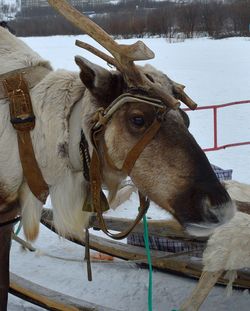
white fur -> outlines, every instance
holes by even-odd
[[[21,40],[18,40],[16,37],[9,33],[9,31],[1,27],[0,32],[0,53],[1,59],[0,74],[4,73],[21,68],[36,65],[41,65],[47,68],[51,69],[49,62],[44,60]]]
[[[87,224],[89,218],[82,211],[85,193],[82,173],[75,171],[70,161],[68,152],[70,135],[69,122],[69,117],[76,103],[82,99],[85,89],[77,74],[63,70],[50,73],[38,84],[31,90],[31,96],[36,122],[35,128],[31,133],[35,155],[45,180],[49,184],[52,204],[54,209],[55,224],[61,234],[72,234],[82,237],[83,229]],[[34,239],[38,232],[39,223],[42,204],[37,200],[23,181],[23,175],[17,145],[16,133],[10,123],[9,110],[7,100],[0,100],[0,183],[4,184],[8,195],[19,192],[22,210],[24,230],[28,239]],[[47,68],[51,68],[48,62],[44,60],[21,41],[0,26],[0,55],[1,61],[0,74],[24,67],[40,64]],[[74,144],[70,151],[79,153],[78,146]],[[79,117],[76,121],[80,130],[83,119]]]
[[[199,308],[219,278],[225,272],[224,278],[228,279],[227,293],[229,296],[232,292],[232,285],[237,276],[237,270],[246,268],[250,268],[250,215],[240,212],[236,212],[234,217],[227,223],[220,227],[215,229],[213,235],[209,238],[206,249],[203,254],[203,263],[204,265],[202,274],[198,284],[191,294],[184,302],[180,308],[180,310],[186,311],[191,310],[199,310]]]
[[[130,184],[123,186],[117,193],[117,194],[114,199],[110,202],[110,207],[114,210],[122,204],[128,200],[129,200],[133,192],[137,192],[137,188],[132,184]]]
[[[236,200],[244,202],[250,202],[250,185],[241,183],[233,180],[229,180],[224,182],[226,189],[233,200]]]
[[[213,213],[217,218],[220,221],[217,223],[205,223],[207,222],[197,224],[191,223],[186,226],[186,229],[189,234],[200,237],[210,236],[216,229],[217,228],[226,223],[234,216],[236,211],[236,207],[233,201],[232,201],[225,204],[223,205],[213,209],[210,208],[209,211]]]
[[[214,233],[210,238],[207,245],[206,249],[203,254],[204,270],[212,272],[222,270],[235,270],[250,267],[250,215],[240,212],[236,212],[235,216],[227,223],[220,227],[216,229]]]
[[[82,210],[84,199],[86,194],[85,189],[85,182],[83,178],[82,172],[76,173],[72,173],[72,171],[68,169],[64,175],[58,183],[54,185],[50,188],[50,192],[51,200],[54,211],[54,219],[56,228],[58,232],[62,235],[78,237],[79,239],[83,238],[83,230],[88,224],[88,219],[89,213],[84,213]]]
[[[250,215],[240,212],[236,212],[235,216],[227,223],[215,230],[212,236],[209,238],[207,246],[203,254],[203,262],[204,266],[203,271],[213,272],[222,271],[227,271],[225,276],[229,281],[227,288],[227,294],[230,295],[232,291],[232,285],[237,276],[237,270],[245,268],[250,268]]]
[[[19,197],[21,206],[22,208],[22,223],[25,235],[28,240],[33,240],[38,234],[39,230],[39,226],[41,215],[43,205],[33,194],[30,190],[27,184],[28,183],[23,183],[20,189]]]

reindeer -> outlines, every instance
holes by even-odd
[[[84,229],[88,226],[89,214],[81,210],[90,192],[96,194],[92,200],[93,205],[100,204],[100,187],[105,184],[110,193],[110,201],[114,198],[121,182],[129,176],[141,193],[172,214],[178,222],[193,234],[208,235],[216,227],[228,221],[233,216],[235,208],[229,196],[216,177],[205,155],[188,130],[186,123],[187,118],[179,108],[181,101],[193,109],[197,106],[186,94],[183,86],[173,81],[163,73],[148,65],[142,67],[135,65],[134,61],[145,60],[155,57],[153,52],[140,41],[131,45],[119,45],[104,31],[69,5],[66,1],[49,0],[50,4],[73,23],[107,49],[112,56],[106,54],[87,44],[79,42],[77,44],[105,60],[117,69],[112,72],[92,63],[80,56],[76,56],[75,60],[80,69],[80,74],[63,70],[53,71],[50,65],[20,40],[4,29],[0,27],[0,94],[0,241],[10,241],[11,226],[9,222],[16,214],[21,213],[25,236],[29,240],[33,240],[37,237],[42,207],[49,192],[54,212],[54,221],[58,232],[63,235],[73,235],[82,238]],[[29,83],[29,91],[33,110],[29,121],[36,124],[28,130],[35,158],[27,157],[17,148],[25,141],[20,130],[15,130],[10,121],[9,100],[6,96],[7,85],[3,83],[5,77],[22,71]],[[5,248],[1,249],[0,259],[5,264],[0,266],[2,311],[6,308],[8,281],[8,253],[11,243],[7,243]],[[86,173],[78,147],[83,135],[92,157],[89,170],[90,182],[86,178]],[[39,178],[30,178],[26,171],[38,171]],[[36,186],[43,190],[37,191]]]

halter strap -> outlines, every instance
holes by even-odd
[[[152,99],[152,101],[148,98],[125,94],[111,104],[107,111],[98,111],[97,116],[98,118],[91,131],[91,135],[93,150],[90,166],[90,186],[93,211],[97,213],[97,214],[101,229],[105,234],[114,239],[122,239],[126,237],[142,219],[148,208],[150,203],[148,199],[139,192],[140,205],[138,214],[132,225],[126,230],[117,234],[114,234],[108,231],[103,215],[103,207],[108,205],[107,199],[101,189],[102,180],[101,163],[99,153],[99,143],[101,138],[103,138],[106,125],[113,114],[118,109],[129,100],[135,98],[137,102],[142,102],[158,107],[156,114],[155,119],[149,128],[145,132],[134,147],[129,152],[125,160],[121,169],[118,169],[113,163],[106,150],[105,155],[108,162],[116,169],[122,171],[128,175],[129,175],[136,161],[142,152],[159,130],[161,125],[161,121],[163,121],[166,114],[170,110],[161,104],[160,104],[158,100]]]
[[[106,206],[108,203],[106,198],[101,188],[101,179],[100,160],[96,146],[96,141],[94,138],[93,144],[94,148],[93,149],[92,157],[90,167],[90,185],[92,201],[93,211],[97,213],[98,218],[101,230],[108,236],[116,240],[124,239],[135,227],[142,219],[145,214],[146,213],[150,203],[148,199],[139,192],[140,205],[138,214],[131,226],[124,231],[116,234],[111,233],[107,228],[105,221],[103,217],[103,206]]]

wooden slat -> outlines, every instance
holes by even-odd
[[[179,224],[174,220],[148,220],[148,229],[151,236],[165,237],[169,237],[176,238],[186,240],[206,241],[208,239],[203,237],[195,237],[187,234]],[[126,229],[130,225],[132,221],[131,219],[123,218],[109,217],[105,217],[105,221],[107,226],[110,230],[118,231],[122,231]],[[141,221],[134,229],[132,232],[135,233],[143,233],[143,224]],[[94,219],[92,223],[93,226],[99,228],[98,220]]]
[[[173,220],[148,220],[149,234],[161,237],[170,237],[188,240],[197,241],[204,241],[208,239],[205,237],[190,236],[188,233],[184,231],[183,227],[181,227],[177,221]],[[109,229],[110,230],[118,231],[122,231],[130,225],[132,221],[131,219],[123,218],[109,217],[105,217],[106,224]],[[248,202],[235,201],[238,210],[245,213],[250,214],[250,203]],[[143,225],[141,221],[136,227],[133,232],[143,233]],[[95,227],[99,227],[98,220],[95,218],[93,218],[91,225]]]
[[[201,274],[203,266],[200,259],[195,258],[195,260],[191,257],[187,255],[177,255],[173,253],[151,250],[152,265],[156,268],[176,273],[185,275],[191,277],[199,278]],[[145,251],[145,248],[130,245],[111,240],[93,235],[90,235],[90,248],[97,251],[119,258],[127,260],[135,260],[147,264],[147,259]],[[238,277],[234,284],[234,286],[245,288],[250,288],[250,271],[238,271]],[[52,221],[43,216],[42,219],[42,223],[50,229],[56,232]],[[84,240],[80,241],[76,239],[71,239],[71,241],[81,245],[85,246]],[[222,284],[226,284],[229,282],[221,277],[218,283]]]
[[[193,236],[187,234],[181,226],[174,220],[148,220],[148,226],[149,234],[151,235],[163,237],[169,237],[187,240],[198,241],[205,241],[208,239],[201,236],[201,238]],[[108,229],[116,231],[122,231],[129,227],[133,220],[125,218],[109,217],[104,217]],[[48,221],[53,221],[53,213],[51,209],[47,209],[43,208],[43,219],[46,219]],[[97,218],[92,216],[90,223],[90,227],[99,228],[99,224]],[[143,224],[141,221],[134,229],[132,232],[137,233],[143,233]]]
[[[197,241],[206,241],[208,237],[200,237],[189,235],[180,225],[177,221],[173,220],[148,220],[149,235],[153,236],[166,237],[188,240]],[[109,217],[104,217],[108,229],[116,231],[123,231],[130,226],[133,220],[125,218]],[[250,215],[250,203],[247,202],[235,201],[238,210],[246,213]],[[51,209],[45,209],[44,207],[43,212],[47,220],[53,220],[53,213]],[[141,222],[134,228],[133,233],[143,233],[143,223]],[[94,215],[91,220],[91,227],[99,228],[99,224],[97,219]]]
[[[27,280],[16,275],[12,273],[10,275],[10,293],[36,305],[45,308],[46,310],[63,311],[119,311],[114,309],[101,306],[84,301],[52,290],[41,286]]]
[[[247,214],[250,214],[250,204],[249,202],[235,201],[236,205],[238,210]]]

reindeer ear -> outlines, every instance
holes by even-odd
[[[83,83],[93,95],[102,101],[110,102],[122,93],[122,89],[123,85],[121,75],[116,73],[112,73],[102,67],[92,63],[86,59],[80,56],[76,56],[75,59],[76,64],[80,67],[80,77]]]
[[[190,125],[190,121],[189,117],[185,111],[181,109],[179,109],[179,111],[183,119],[184,123],[185,124],[188,129]]]

